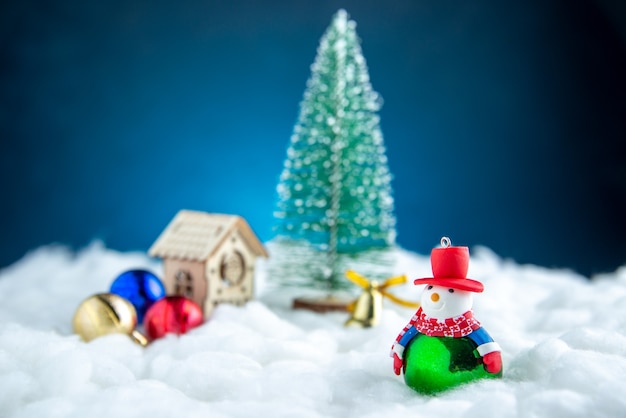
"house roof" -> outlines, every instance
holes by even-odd
[[[226,238],[231,231],[236,230],[240,233],[253,252],[258,256],[268,257],[266,250],[248,224],[242,217],[234,215],[216,214],[186,210],[180,210],[156,240],[149,250],[149,256],[163,258],[167,257],[199,261],[206,261]]]

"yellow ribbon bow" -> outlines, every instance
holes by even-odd
[[[378,323],[382,306],[382,301],[384,296],[393,302],[405,307],[412,308],[419,308],[419,303],[409,301],[400,298],[386,291],[386,288],[406,283],[407,279],[406,275],[391,277],[380,283],[374,280],[370,280],[352,270],[348,270],[345,274],[349,280],[363,288],[364,291],[356,300],[349,304],[347,308],[352,314],[345,325],[357,325],[363,327],[369,327]]]

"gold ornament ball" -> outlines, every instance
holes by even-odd
[[[136,342],[142,345],[147,345],[147,339],[134,329],[137,324],[137,317],[136,310],[130,302],[122,297],[111,293],[100,293],[92,296],[83,301],[79,306],[76,311],[73,318],[73,326],[74,332],[87,342],[104,335],[115,333],[120,333],[128,335]]]

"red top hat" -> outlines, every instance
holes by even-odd
[[[450,239],[444,236],[441,240],[442,248],[434,248],[431,253],[431,264],[434,278],[427,278],[415,279],[414,284],[418,285],[422,284],[437,285],[462,290],[480,293],[484,290],[483,284],[475,280],[466,278],[470,259],[468,247],[462,246],[450,246]]]

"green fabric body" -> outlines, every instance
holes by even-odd
[[[501,372],[497,374],[490,374],[484,368],[480,357],[476,350],[476,344],[467,337],[456,338],[450,337],[432,337],[420,334],[411,341],[405,350],[404,361],[404,378],[407,385],[420,393],[433,394],[446,390],[468,382],[483,378],[497,378],[502,376]]]

